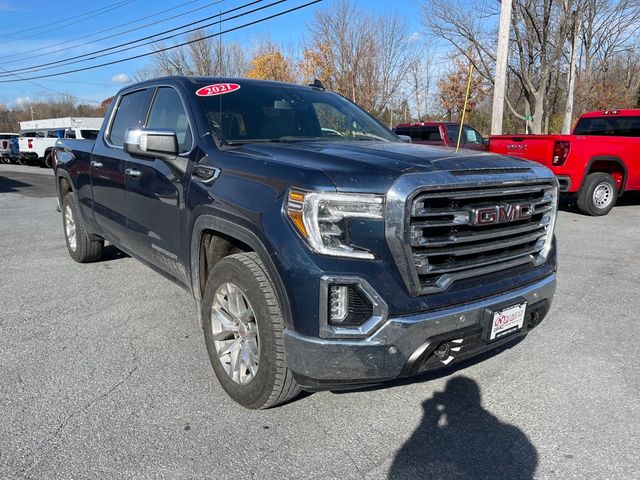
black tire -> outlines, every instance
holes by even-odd
[[[69,192],[64,197],[62,203],[62,213],[63,229],[66,243],[69,254],[76,262],[83,263],[91,262],[99,260],[102,256],[104,245],[104,240],[91,240],[79,212],[77,201],[73,193]],[[70,239],[70,232],[67,227],[69,219],[67,215],[70,215],[74,226],[75,238],[75,246],[72,239]]]
[[[53,168],[52,161],[52,155],[50,151],[49,153],[47,153],[44,159],[44,166],[47,168]]]
[[[206,282],[202,304],[203,326],[206,345],[213,369],[222,387],[233,400],[248,409],[266,409],[291,400],[300,393],[300,388],[295,381],[291,370],[287,367],[284,346],[284,322],[280,306],[272,283],[260,258],[254,253],[241,253],[228,256],[220,260],[211,271]],[[214,342],[212,324],[212,308],[216,291],[225,283],[234,283],[243,294],[253,312],[258,331],[257,336],[259,347],[257,371],[249,383],[243,385],[232,379],[226,371],[220,359]]]
[[[618,196],[618,187],[616,182],[613,177],[609,174],[601,172],[596,172],[588,175],[581,189],[578,194],[577,203],[579,210],[586,214],[593,216],[600,216],[607,215],[616,204]]]

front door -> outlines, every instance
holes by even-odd
[[[172,275],[184,281],[188,281],[188,271],[184,263],[185,255],[181,255],[185,227],[182,223],[186,195],[190,177],[177,171],[161,159],[147,159],[130,156],[127,162],[126,174],[127,206],[129,219],[128,228],[136,252],[152,264],[159,266]],[[188,156],[193,148],[193,139],[192,132],[185,108],[179,93],[173,87],[160,87],[156,91],[145,128],[152,129],[167,129],[177,133],[180,155]]]

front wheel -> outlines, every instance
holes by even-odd
[[[213,369],[222,387],[231,398],[242,406],[252,409],[264,409],[286,402],[299,394],[300,389],[286,363],[284,348],[284,321],[274,287],[260,258],[254,253],[242,253],[228,256],[220,260],[211,271],[206,282],[202,303],[203,325],[206,345]]]
[[[578,195],[577,204],[579,209],[584,213],[594,216],[602,216],[608,214],[617,202],[618,194],[618,187],[616,182],[613,177],[609,174],[601,172],[596,172],[588,175],[584,184]]]
[[[92,262],[98,260],[102,255],[104,244],[104,240],[92,240],[86,230],[86,228],[79,213],[78,205],[73,193],[69,192],[63,197],[62,206],[63,225],[66,243],[69,254],[76,262],[83,263]]]

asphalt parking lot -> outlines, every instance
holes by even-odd
[[[269,411],[248,411],[230,402],[215,380],[196,318],[194,302],[187,293],[133,259],[109,247],[105,261],[80,266],[67,255],[50,170],[0,164],[0,478],[59,479],[133,478],[204,479],[354,478],[513,479],[640,479],[640,346],[640,195],[629,196],[606,217],[594,218],[578,214],[570,204],[562,207],[557,228],[560,257],[559,285],[554,305],[545,322],[517,345],[442,374],[426,376],[380,388],[345,393],[319,392]]]

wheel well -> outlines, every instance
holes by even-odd
[[[248,245],[232,237],[213,230],[206,230],[202,232],[199,249],[198,273],[200,293],[204,291],[206,281],[211,270],[219,260],[229,255],[245,252],[249,252],[253,251]]]
[[[622,165],[616,161],[610,160],[597,160],[591,164],[588,174],[599,172],[607,173],[611,175],[616,182],[619,191],[622,191],[626,180],[625,175],[625,171]]]
[[[68,180],[63,177],[61,177],[59,183],[60,200],[61,199],[63,199],[65,195],[71,191],[72,191],[72,188]]]

